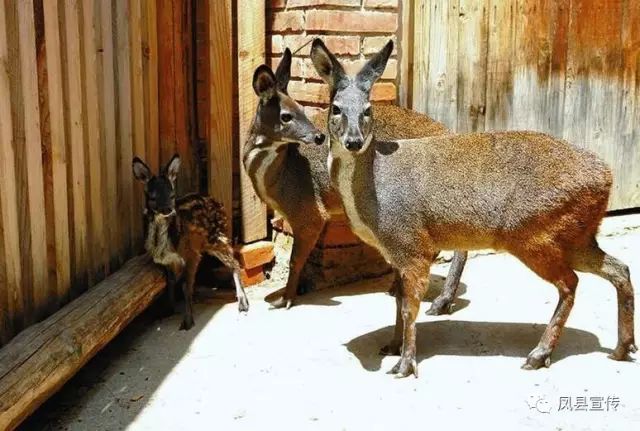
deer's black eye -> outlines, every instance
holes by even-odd
[[[336,105],[332,105],[332,115],[340,115],[341,113],[341,109]]]
[[[372,112],[371,107],[368,107],[364,112],[364,116],[369,117],[371,116]]]
[[[293,118],[291,114],[287,113],[283,113],[280,118],[283,123],[289,123]]]

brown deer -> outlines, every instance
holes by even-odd
[[[184,273],[185,279],[182,283],[185,305],[181,330],[189,330],[194,326],[193,311],[193,293],[196,273],[203,255],[207,254],[216,258],[223,264],[232,270],[239,310],[245,313],[249,308],[249,303],[239,275],[240,265],[235,258],[231,242],[226,235],[227,219],[222,205],[210,197],[193,193],[177,198],[175,194],[175,184],[180,165],[180,157],[175,155],[157,176],[152,174],[148,166],[139,157],[134,157],[132,164],[134,177],[144,183],[145,203],[145,218],[147,229],[145,248],[155,262],[165,268],[169,300],[173,309],[175,284]]]
[[[291,51],[286,49],[283,57],[274,74],[268,66],[262,65],[254,72],[253,85],[259,101],[249,138],[244,147],[244,167],[259,197],[268,205],[280,213],[291,225],[294,238],[288,279],[283,297],[274,302],[275,307],[290,307],[296,297],[302,269],[326,224],[332,215],[344,213],[340,196],[331,185],[326,166],[328,148],[324,145],[325,135],[320,130],[326,127],[326,116],[318,115],[314,118],[315,127],[309,120],[300,105],[287,94],[287,87],[290,79]],[[386,114],[376,130],[382,135],[387,134],[409,138],[427,136],[446,133],[446,127],[426,116],[391,105],[383,105],[378,108]],[[433,302],[428,314],[440,314],[449,312],[466,258],[466,252],[456,254],[442,294]],[[406,132],[406,125],[411,125],[410,133]]]
[[[397,297],[396,332],[386,351],[402,355],[390,372],[400,376],[417,375],[415,321],[435,250],[492,248],[509,252],[544,279],[554,284],[559,293],[559,301],[551,319],[538,344],[529,354],[523,368],[534,369],[550,365],[550,357],[573,305],[578,278],[575,271],[591,272],[610,281],[618,292],[618,343],[610,357],[617,360],[629,360],[629,353],[637,351],[634,338],[634,294],[627,265],[598,248],[596,233],[607,208],[612,179],[610,169],[593,154],[545,134],[532,132],[498,132],[443,135],[419,140],[382,142],[375,139],[373,113],[369,100],[371,88],[383,72],[393,46],[391,41],[353,77],[348,76],[336,58],[318,38],[312,45],[311,56],[318,73],[331,87],[331,108],[328,118],[330,155],[328,159],[331,181],[339,192],[352,227],[361,238],[378,249],[397,271],[401,279],[401,288]]]

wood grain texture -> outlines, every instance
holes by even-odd
[[[144,106],[143,57],[142,40],[142,0],[130,0],[129,5],[130,51],[131,83],[132,117],[133,129],[133,153],[143,158],[146,153]],[[144,233],[143,231],[142,216],[144,205],[142,187],[140,183],[136,183],[135,187],[136,191],[134,203],[134,214],[139,215],[133,217],[132,232],[132,242],[134,246],[134,250],[141,250]]]
[[[31,308],[27,316],[27,322],[37,321],[44,316],[49,305],[48,284],[48,272],[44,186],[42,151],[42,143],[40,130],[39,96],[35,45],[35,27],[33,1],[27,0],[16,4],[17,9],[20,50],[20,76],[23,102],[24,128],[24,144],[17,147],[20,185],[18,198],[21,208],[21,231],[26,234],[21,246],[23,262],[29,261],[30,276],[29,284],[23,286]]]
[[[430,53],[431,19],[432,8],[436,7],[431,0],[415,0],[413,14],[414,24],[404,23],[405,15],[403,12],[403,43],[405,43],[404,33],[409,31],[408,27],[413,30],[413,49],[411,53],[412,83],[414,87],[411,97],[414,109],[425,112],[429,109],[427,105],[429,99],[425,97],[429,92],[429,62],[431,58]],[[405,51],[404,47],[401,47],[403,58],[401,62],[401,70],[404,66],[404,56],[409,53]],[[405,4],[402,9],[408,9],[410,4]],[[409,72],[404,72],[408,79]],[[410,64],[406,64],[407,69]]]
[[[487,61],[486,96],[485,130],[497,130],[509,128],[512,109],[512,99],[513,65],[514,46],[513,46],[515,27],[514,23],[516,10],[513,3],[500,0],[489,0],[489,27]]]
[[[156,0],[145,0],[143,13],[145,22],[144,41],[144,62],[143,62],[145,85],[145,121],[147,141],[147,149],[146,160],[153,172],[157,172],[159,168],[160,158],[159,140],[158,105],[158,47]]]
[[[85,123],[86,163],[89,182],[89,235],[91,255],[91,266],[89,274],[89,284],[93,284],[103,279],[108,270],[108,250],[106,246],[106,228],[104,220],[104,191],[102,173],[102,143],[100,107],[101,101],[99,100],[100,70],[97,54],[100,33],[97,28],[96,11],[94,1],[82,2],[82,23],[83,35],[81,42],[83,48],[84,72],[83,80],[84,88],[84,99]]]
[[[104,210],[104,218],[108,227],[108,234],[107,239],[109,255],[109,268],[117,268],[124,260],[121,254],[121,235],[122,221],[119,217],[118,206],[118,178],[116,136],[117,132],[116,113],[115,62],[113,23],[113,13],[112,2],[99,2],[100,10],[100,18],[101,76],[101,106],[102,128],[101,132],[102,148],[102,165],[103,181],[106,191],[103,197],[105,203]]]
[[[488,49],[488,0],[459,0],[459,12],[458,47],[464,47],[464,52],[458,55],[458,106],[457,131],[462,132],[480,131],[484,128],[486,84],[487,53]]]
[[[51,154],[50,163],[52,187],[53,217],[53,231],[55,253],[56,295],[59,304],[68,302],[69,292],[71,282],[68,197],[66,138],[65,127],[62,61],[62,48],[60,40],[60,28],[59,24],[61,11],[57,2],[44,1],[43,5],[47,71],[47,83]]]
[[[264,2],[259,0],[242,1],[237,9],[238,67],[237,75],[240,148],[240,161],[242,160],[244,144],[247,138],[255,112],[257,100],[252,84],[252,80],[255,69],[265,62],[265,11]],[[242,234],[241,238],[244,243],[252,242],[265,238],[267,234],[267,217],[266,206],[255,193],[253,186],[244,169],[240,169],[241,221]],[[217,75],[212,74],[213,80],[217,79]]]
[[[117,0],[115,4],[116,40],[115,44],[116,70],[117,111],[118,129],[117,139],[118,175],[118,194],[119,198],[118,207],[121,219],[124,220],[121,233],[122,253],[126,259],[133,254],[133,245],[132,240],[136,227],[132,219],[142,217],[134,203],[134,189],[132,167],[133,145],[131,83],[131,73],[128,0]],[[142,199],[141,195],[136,199]]]
[[[13,429],[57,390],[114,337],[135,317],[146,308],[163,289],[165,284],[163,275],[144,255],[131,260],[124,267],[48,318],[24,331],[0,351],[0,429]]]
[[[20,257],[19,219],[15,164],[15,156],[10,91],[11,84],[9,70],[4,67],[0,67],[0,93],[6,96],[0,98],[0,171],[2,175],[0,182],[0,245],[0,257],[2,269],[2,289],[0,289],[0,302],[2,314],[0,318],[0,343],[2,344],[18,330],[22,328],[23,309],[22,286],[22,268]],[[0,8],[0,64],[9,64],[9,52],[7,26],[7,17],[4,6]]]
[[[209,2],[209,72],[210,108],[208,162],[208,180],[209,194],[224,205],[228,220],[232,220],[232,213],[233,203],[232,198],[233,182],[234,108],[236,104],[233,91],[235,74],[234,69],[232,42],[233,38],[232,13],[232,0],[222,0],[214,2]],[[232,223],[228,223],[229,237],[233,238],[231,230]]]
[[[77,0],[64,0],[65,53],[66,60],[63,64],[66,97],[65,102],[65,119],[67,142],[67,148],[70,159],[68,176],[71,185],[70,190],[72,198],[70,216],[70,224],[72,232],[72,269],[73,291],[77,291],[83,288],[87,281],[87,276],[89,256],[86,184],[84,129],[83,94],[81,69],[80,20]]]
[[[157,12],[158,28],[162,29],[158,34],[158,61],[159,73],[158,77],[159,89],[158,101],[159,113],[159,147],[161,163],[166,163],[177,151],[175,139],[176,133],[176,116],[174,99],[175,95],[174,87],[177,74],[175,69],[174,50],[173,12],[174,4],[172,0],[160,0],[157,4]]]

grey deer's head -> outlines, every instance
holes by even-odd
[[[370,93],[373,86],[383,73],[393,49],[393,43],[391,39],[374,57],[370,59],[354,77],[348,76],[336,57],[331,53],[320,39],[314,39],[311,50],[311,58],[318,73],[329,86],[331,95],[331,104],[328,115],[328,128],[332,142],[339,142],[345,149],[358,154],[366,151],[373,139],[373,114],[370,100]]]
[[[175,154],[163,169],[162,167],[159,175],[154,175],[144,161],[137,157],[134,157],[132,163],[133,172],[136,179],[144,183],[145,201],[145,214],[155,217],[169,217],[175,214],[175,184],[181,161],[179,155]]]
[[[288,95],[287,89],[290,77],[291,59],[291,51],[287,48],[281,61],[274,74],[268,66],[262,65],[255,70],[253,78],[253,89],[260,99],[254,123],[257,133],[266,137],[275,145],[282,145],[292,143],[315,144],[319,145],[324,143],[325,135],[312,124],[305,114],[302,107]]]

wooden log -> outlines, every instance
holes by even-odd
[[[232,9],[231,0],[208,2],[209,12],[209,58],[210,124],[208,156],[208,182],[209,194],[224,205],[225,210],[228,220],[232,220],[233,199],[232,195],[233,185],[233,164],[234,124],[233,107],[235,106],[233,93],[234,81],[232,51]],[[232,223],[228,223],[228,235],[232,238]]]
[[[249,131],[255,112],[257,100],[252,84],[253,74],[256,68],[265,61],[265,11],[264,2],[260,0],[248,0],[239,3],[243,4],[237,8],[238,70],[238,92],[240,151],[240,163],[242,163],[243,150],[244,144],[249,135]],[[242,242],[248,243],[263,239],[267,236],[267,219],[266,206],[256,194],[248,176],[242,167],[240,175]],[[212,74],[212,81],[216,79],[217,75]]]
[[[7,430],[13,429],[65,383],[90,359],[122,330],[131,320],[144,310],[163,289],[165,285],[164,278],[160,270],[149,262],[147,256],[139,256],[126,263],[124,267],[45,320],[32,326],[21,333],[0,351],[0,429]]]

